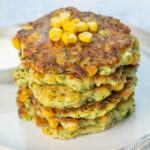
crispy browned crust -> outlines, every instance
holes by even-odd
[[[134,44],[130,36],[130,29],[118,20],[111,17],[107,17],[100,15],[95,14],[91,12],[83,12],[71,7],[59,9],[33,22],[28,23],[34,27],[34,30],[25,30],[23,29],[18,32],[16,36],[25,46],[25,48],[23,51],[23,56],[21,59],[23,64],[29,67],[31,67],[37,71],[42,73],[47,72],[51,73],[55,71],[62,73],[68,70],[77,74],[84,76],[88,74],[85,68],[89,66],[96,66],[98,67],[102,65],[107,65],[112,66],[116,64],[120,61],[121,54],[125,48],[130,46]],[[106,30],[110,33],[102,39],[98,33],[93,33],[93,38],[92,43],[88,44],[83,43],[78,40],[77,44],[69,45],[64,45],[63,41],[55,42],[51,41],[48,35],[48,33],[51,27],[50,22],[51,18],[64,11],[68,11],[72,13],[72,19],[77,17],[81,20],[86,22],[89,21],[96,21],[98,24],[99,30]],[[38,38],[31,35],[36,33],[40,36]]]
[[[139,66],[139,64],[134,64],[136,65],[128,65],[123,67],[123,69],[128,69],[132,71],[133,69],[137,69]]]

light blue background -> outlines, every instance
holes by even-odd
[[[135,25],[150,31],[150,0],[0,0],[0,26],[8,26],[26,22],[37,18],[45,14],[50,12],[55,9],[62,7],[71,6],[73,6],[79,9],[84,10],[94,11],[94,12],[109,16],[113,16],[113,17],[117,18],[126,23],[127,22]]]

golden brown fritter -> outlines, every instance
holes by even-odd
[[[131,67],[130,65],[122,67],[117,68],[117,69],[115,72],[108,76],[101,75],[95,75],[91,77],[80,76],[76,74],[69,74],[65,73],[61,74],[52,74],[48,73],[42,74],[33,70],[26,68],[21,65],[17,68],[16,69],[14,73],[14,77],[15,81],[18,86],[27,86],[27,85],[29,81],[33,81],[38,84],[41,85],[61,85],[63,84],[69,87],[75,91],[82,92],[88,91],[89,90],[97,86],[98,87],[102,85],[110,84],[108,85],[119,87],[116,85],[123,83],[122,80],[123,79],[122,76],[124,74],[124,72],[127,77],[131,75],[132,72],[132,76],[135,76],[136,70],[137,72],[138,65],[135,65]]]
[[[52,135],[53,137],[62,138],[60,139],[70,138],[74,137],[74,133],[76,135],[80,135],[81,129],[84,133],[91,133],[91,131],[90,131],[85,128],[90,127],[93,129],[92,132],[98,132],[95,129],[95,127],[100,127],[99,132],[101,129],[103,130],[109,127],[110,127],[120,120],[122,119],[129,114],[134,111],[134,102],[131,95],[131,97],[128,100],[124,101],[122,101],[111,111],[103,116],[99,117],[95,119],[81,119],[63,118],[61,119],[53,117],[47,117],[47,118],[42,115],[37,113],[33,115],[32,120],[35,121],[36,125],[39,127],[46,128],[47,132],[44,132],[44,133]],[[26,117],[25,118],[26,120]]]
[[[28,23],[34,28],[30,30],[21,29],[17,34],[16,37],[22,44],[21,58],[22,62],[25,66],[31,67],[35,70],[42,73],[46,72],[51,73],[73,72],[81,76],[85,76],[88,75],[87,68],[94,66],[98,68],[101,66],[114,66],[120,63],[121,57],[126,48],[130,47],[133,48],[137,44],[135,39],[131,38],[130,29],[118,20],[111,17],[107,17],[100,15],[95,14],[91,12],[82,12],[74,8],[70,7],[59,9],[33,22]],[[99,29],[97,33],[93,33],[93,38],[90,44],[83,43],[78,40],[76,44],[66,45],[61,41],[55,42],[51,41],[49,37],[48,33],[51,27],[50,21],[52,17],[56,16],[60,13],[65,11],[69,11],[72,15],[72,19],[78,17],[82,21],[88,22],[89,21],[94,21],[98,23],[98,29]],[[100,72],[99,68],[97,72]]]
[[[28,112],[28,116],[31,116],[35,114],[41,115],[42,114],[42,110],[43,108],[47,110],[47,112],[52,113],[53,113],[53,116],[55,116],[59,118],[69,117],[74,118],[79,118],[94,119],[98,117],[102,116],[106,114],[110,111],[115,108],[117,104],[121,101],[126,100],[130,97],[133,97],[134,89],[136,84],[136,80],[134,78],[130,78],[126,84],[123,90],[117,92],[113,92],[113,94],[101,102],[89,102],[81,107],[77,108],[72,108],[61,110],[63,109],[58,109],[54,108],[46,107],[39,102],[34,96],[32,92],[29,88],[21,88],[19,89],[17,101],[20,112],[21,111],[24,113]]]

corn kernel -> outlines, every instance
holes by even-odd
[[[77,25],[74,23],[69,21],[69,22],[64,23],[63,28],[64,31],[67,32],[76,33],[77,29]]]
[[[26,92],[24,91],[23,90],[19,96],[19,101],[21,102],[25,102],[26,100]]]
[[[59,41],[61,39],[63,32],[60,28],[52,28],[51,30],[50,28],[49,35],[50,39],[53,41]]]
[[[98,28],[98,24],[95,22],[88,22],[88,26],[90,31],[93,32],[97,32]]]
[[[33,26],[28,24],[25,24],[23,27],[23,29],[28,30],[33,30]]]
[[[13,43],[14,48],[19,49],[21,49],[21,44],[18,38],[14,37],[12,40],[12,45]]]
[[[131,59],[130,57],[126,65],[132,64],[134,60],[132,56]]]
[[[69,131],[75,131],[79,128],[78,127],[77,125],[72,125],[71,127],[67,128]]]
[[[42,128],[43,133],[48,134],[46,135],[50,135],[52,133],[45,128]]]
[[[83,32],[79,34],[79,40],[86,43],[90,43],[92,40],[92,34],[89,32]]]
[[[55,80],[57,79],[53,76],[50,76],[48,79],[48,81],[53,82],[57,81]]]
[[[72,20],[71,21],[76,24],[80,22],[81,21],[77,18],[76,18]]]
[[[58,122],[56,118],[50,118],[48,119],[49,125],[50,127],[54,129],[56,129],[58,126]]]
[[[58,27],[58,28],[62,27],[62,25],[61,21],[59,17],[54,17],[51,19],[51,23],[52,27]]]
[[[77,38],[75,34],[74,33],[66,32],[65,32],[62,37],[62,41],[66,44],[72,43],[76,43],[77,42]]]
[[[42,109],[42,113],[44,117],[49,117],[49,118],[54,116],[54,113],[52,109],[48,107],[43,107]]]
[[[39,33],[35,32],[31,34],[31,37],[33,37],[37,39],[40,39],[40,37]]]
[[[103,127],[106,123],[107,119],[107,115],[103,115],[105,116],[100,117],[100,122]]]
[[[39,116],[35,115],[34,114],[33,120],[37,126],[40,126],[39,120],[40,120]]]
[[[89,67],[86,69],[90,77],[96,74],[97,72],[97,67],[93,66]]]
[[[88,24],[84,22],[80,22],[78,23],[77,24],[77,32],[83,32],[88,30]]]
[[[26,98],[24,97],[23,97],[18,100],[21,102],[26,102]]]
[[[106,107],[107,110],[107,107],[110,111],[111,110],[117,105],[114,103],[108,103]],[[117,100],[116,101],[117,103]]]
[[[20,116],[23,120],[28,121],[30,121],[32,119],[31,116],[30,116],[27,114],[21,114]]]
[[[113,85],[113,89],[114,91],[118,91],[122,90],[124,86],[124,82],[120,82],[120,83],[114,86]]]
[[[70,21],[71,17],[71,13],[67,12],[62,12],[62,14],[61,12],[59,16],[62,23],[63,24],[69,21]]]

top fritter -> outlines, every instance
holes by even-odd
[[[13,39],[13,43],[16,48],[20,50],[20,57],[23,65],[27,67],[32,68],[36,71],[42,73],[75,73],[81,76],[91,76],[96,74],[103,75],[108,75],[114,72],[116,68],[120,66],[132,64],[136,64],[139,60],[139,56],[138,52],[139,46],[137,39],[132,35],[130,33],[130,29],[118,20],[111,17],[107,17],[99,15],[89,12],[81,12],[74,8],[67,7],[57,10],[39,19],[24,26],[24,29],[20,30],[17,34]],[[84,33],[82,38],[81,31],[77,32],[74,28],[74,34],[76,38],[72,43],[68,43],[63,39],[66,33],[72,32],[68,30],[74,26],[71,24],[65,27],[64,26],[65,23],[61,22],[63,25],[58,28],[61,30],[62,37],[58,40],[54,40],[50,31],[52,28],[52,24],[55,19],[52,22],[52,18],[56,17],[56,23],[58,18],[64,11],[70,14],[69,22],[73,22],[77,25],[78,23],[83,22],[88,25],[86,29],[91,37],[89,41],[84,40]],[[92,32],[89,22],[94,22],[99,27]],[[85,36],[89,38],[86,34]],[[72,36],[69,37],[72,38]]]

